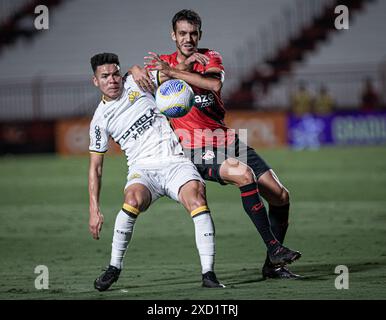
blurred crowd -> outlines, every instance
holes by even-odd
[[[328,90],[327,85],[321,84],[317,94],[313,94],[308,90],[306,85],[304,82],[300,82],[296,91],[292,96],[291,107],[291,112],[296,116],[301,116],[311,114],[322,116],[326,116],[337,110],[336,109],[336,105],[334,99]],[[360,95],[360,103],[359,110],[365,112],[369,112],[385,110],[385,106],[381,102],[380,96],[374,85],[372,78],[366,78],[363,82],[363,86]]]

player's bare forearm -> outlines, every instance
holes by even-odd
[[[104,156],[101,154],[90,153],[89,174],[89,178],[88,182],[89,188],[90,212],[95,211],[99,206],[99,198],[101,186],[103,164]]]
[[[144,68],[137,65],[134,65],[128,69],[128,74],[133,76],[133,79],[142,90],[153,93],[155,89],[153,82],[150,77],[147,70]]]
[[[205,66],[210,62],[210,58],[207,56],[198,52],[193,53],[191,56],[180,63],[175,67],[179,70],[188,71],[192,71],[194,66],[194,63],[198,63],[204,66]]]
[[[185,81],[190,84],[200,88],[213,91],[218,91],[222,88],[222,83],[220,79],[221,75],[219,73],[218,77],[213,77],[211,73],[211,75],[203,75],[185,70],[182,69],[182,66],[179,70],[176,65],[176,68],[171,68],[167,71],[168,75],[166,75],[162,69],[159,73],[159,78],[161,83],[162,83],[173,78],[180,79]]]
[[[90,167],[89,176],[89,207],[90,215],[96,214],[99,210],[99,198],[101,186],[101,176],[98,175],[97,170],[91,169]]]
[[[198,73],[194,72],[179,70],[175,68],[171,68],[169,72],[169,77],[183,80],[190,84],[199,88],[216,92],[220,90],[222,86],[221,80],[216,77],[210,75],[204,74],[202,75]]]
[[[218,68],[209,68],[205,74],[200,74],[196,72],[191,71],[192,64],[196,61],[203,65],[207,65],[209,62],[209,58],[201,54],[197,54],[192,57],[187,59],[185,62],[181,63],[176,67],[172,67],[166,62],[161,59],[159,55],[153,52],[149,52],[149,55],[144,57],[145,61],[145,65],[151,70],[158,70],[160,73],[169,78],[175,78],[183,80],[190,84],[199,88],[216,92],[220,90],[222,86],[221,75],[222,70]]]
[[[102,176],[103,160],[103,155],[90,154],[89,179],[88,178],[89,202],[89,230],[92,235],[94,239],[99,239],[99,235],[103,222],[103,216],[100,211],[99,204]]]
[[[160,82],[161,83],[162,83],[168,80],[172,79],[172,78],[168,76],[161,72],[159,72],[158,77],[158,78]]]

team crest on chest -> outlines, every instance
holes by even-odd
[[[128,96],[130,103],[132,104],[136,101],[137,101],[141,94],[139,93],[141,92],[135,91],[129,91]]]
[[[214,158],[215,158],[215,154],[212,150],[208,150],[202,154],[202,159],[206,160],[210,160]]]

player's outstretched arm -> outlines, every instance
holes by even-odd
[[[88,182],[89,198],[89,230],[92,235],[94,239],[98,240],[103,224],[104,218],[100,210],[99,202],[101,186],[102,177],[103,161],[104,157],[103,154],[90,153],[89,174]]]
[[[174,68],[160,58],[159,55],[153,52],[149,52],[149,56],[145,56],[145,63],[146,67],[150,70],[157,70],[159,71],[168,78],[175,78],[183,80],[192,85],[203,89],[217,92],[221,89],[222,85],[221,77],[222,69],[214,67],[207,70],[205,74],[201,74],[194,72],[188,71],[188,67],[186,70],[180,70],[181,68]]]
[[[194,63],[196,62],[204,66],[208,64],[210,61],[209,57],[205,55],[198,52],[195,53],[184,61],[180,63],[176,66],[177,69],[183,71],[192,71]]]

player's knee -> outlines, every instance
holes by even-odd
[[[136,209],[139,209],[140,207],[139,203],[136,199],[130,198],[129,198],[124,202],[127,204],[132,207]]]
[[[201,209],[208,206],[206,201],[205,194],[204,194],[200,192],[196,192],[195,195],[187,199],[186,199],[185,203],[186,209],[190,212]]]
[[[135,192],[131,191],[127,191],[125,197],[125,203],[137,209],[140,209],[142,206],[143,202],[139,196],[138,198],[138,196]]]
[[[239,187],[251,184],[255,182],[255,178],[254,174],[250,168],[248,167],[244,167],[244,169],[238,179],[238,185]]]
[[[200,197],[202,196],[197,196],[197,197],[190,199],[186,202],[186,209],[190,212],[194,211],[201,208],[207,207],[207,203],[205,199],[206,198]]]
[[[205,188],[203,184],[199,181],[190,181],[180,190],[179,197],[182,203],[188,212],[191,212],[201,207],[207,206],[205,191]]]
[[[253,172],[250,167],[249,167],[243,163],[236,159],[231,158],[226,160],[226,166],[225,175],[225,180],[233,183],[239,187],[253,183],[256,181],[255,176]]]

